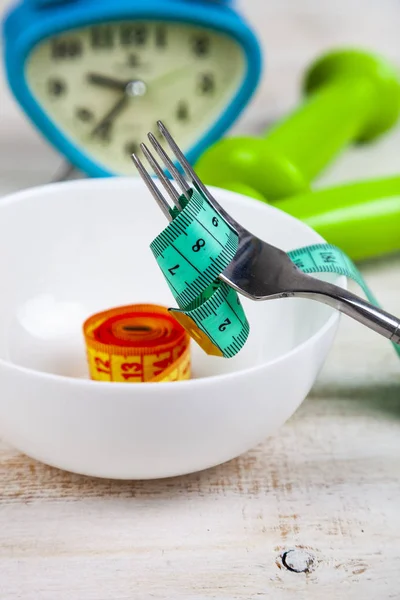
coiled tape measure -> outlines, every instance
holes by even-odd
[[[155,305],[132,305],[134,306],[121,307],[95,314],[86,321],[83,326],[90,374],[92,379],[100,381],[127,382],[131,383],[146,382],[176,381],[190,378],[190,338],[183,327],[171,316],[166,308]]]
[[[237,292],[217,278],[234,257],[238,246],[238,236],[226,221],[211,205],[207,199],[200,191],[192,189],[189,202],[182,196],[179,201],[183,207],[182,211],[172,210],[173,220],[151,244],[150,247],[179,307],[170,311],[194,339],[207,353],[230,358],[237,354],[246,342],[250,328]],[[322,273],[327,272],[340,274],[352,279],[358,283],[372,304],[379,305],[354,263],[338,248],[329,244],[319,244],[287,252],[288,256],[299,269],[308,274]],[[400,355],[400,346],[393,344],[396,351]]]
[[[182,211],[172,209],[173,220],[150,245],[152,251],[179,307],[170,309],[154,305],[137,305],[113,309],[92,316],[83,324],[91,379],[134,383],[141,382],[177,381],[190,378],[190,336],[196,341],[207,354],[230,358],[236,355],[245,344],[250,332],[249,324],[237,292],[218,278],[234,257],[238,247],[238,235],[198,190],[191,190],[190,201],[181,196]],[[329,244],[317,244],[288,252],[288,256],[299,269],[308,274],[329,272],[343,275],[357,282],[371,303],[380,306],[353,262],[338,248]],[[400,357],[400,346],[393,343],[396,352]]]

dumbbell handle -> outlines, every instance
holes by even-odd
[[[342,185],[294,196],[290,198],[281,200],[275,204],[278,208],[305,222],[318,232],[326,241],[339,247],[354,260],[359,260],[394,252],[400,250],[400,176],[391,177]]]
[[[276,200],[307,191],[313,178],[345,147],[351,142],[364,142],[369,141],[389,130],[397,121],[400,111],[400,83],[396,70],[381,58],[362,51],[352,50],[341,50],[327,54],[313,64],[306,75],[304,86],[307,98],[297,109],[270,129],[263,138],[224,138],[206,151],[195,166],[199,176],[205,183],[246,193],[272,202]]]
[[[270,147],[285,157],[302,172],[304,179],[309,182],[344,148],[359,136],[374,108],[376,91],[370,80],[364,77],[360,77],[343,81],[334,82],[319,90],[309,97],[301,106],[285,119],[272,128],[265,137]]]

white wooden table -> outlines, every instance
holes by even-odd
[[[313,392],[294,417],[273,437],[241,458],[212,470],[183,478],[151,482],[122,482],[88,479],[45,467],[0,442],[0,600],[143,600],[262,599],[400,599],[400,386],[398,362],[389,343],[344,317],[336,344]],[[301,72],[311,59],[326,48],[347,44],[367,46],[385,54],[400,66],[399,22],[400,8],[399,0],[339,0],[329,4],[320,0],[247,0],[244,6],[268,49],[269,71],[261,90],[235,131],[257,132],[296,102]],[[59,167],[59,157],[42,141],[22,116],[1,82],[0,194],[47,181]],[[400,172],[400,129],[368,149],[348,151],[321,179],[318,185],[360,177]],[[363,272],[387,309],[399,313],[400,255],[363,264]],[[9,3],[0,0],[0,11]]]

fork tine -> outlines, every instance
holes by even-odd
[[[170,180],[166,177],[161,167],[145,144],[141,142],[140,146],[144,155],[158,177],[161,183],[168,194],[174,203],[178,210],[182,210],[182,207],[179,201],[180,195],[172,184]]]
[[[210,202],[213,207],[237,230],[242,229],[240,225],[227,213],[212,195],[195,172],[181,150],[168,130],[160,119],[157,123],[159,130],[167,142],[169,146],[185,173],[190,182],[198,187],[198,188]]]
[[[157,121],[157,125],[161,133],[166,140],[169,146],[177,159],[181,165],[187,177],[200,188],[202,192],[208,196],[210,195],[207,189],[194,171],[170,133],[161,120]]]
[[[152,145],[159,156],[168,170],[173,176],[175,180],[181,189],[183,193],[188,200],[190,199],[188,192],[190,191],[190,187],[184,178],[179,172],[165,151],[152,133],[148,133],[148,137]]]
[[[170,212],[171,208],[146,170],[139,158],[134,154],[132,154],[131,157],[140,175],[162,211],[169,221],[172,221],[172,216]]]

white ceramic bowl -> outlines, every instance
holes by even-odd
[[[240,354],[231,360],[207,356],[193,343],[193,379],[187,382],[143,384],[105,383],[89,381],[81,325],[91,313],[115,306],[139,302],[159,303],[168,306],[176,305],[149,249],[149,243],[167,225],[164,217],[139,179],[80,180],[36,188],[5,197],[0,202],[0,435],[21,451],[45,463],[82,474],[114,478],[157,478],[189,473],[222,463],[243,453],[277,430],[293,413],[307,395],[332,344],[338,323],[338,314],[324,306],[307,300],[289,299],[259,303],[243,300],[251,327],[250,339]],[[251,231],[285,250],[322,241],[318,235],[302,223],[267,205],[230,192],[214,189],[215,195],[224,207]]]

